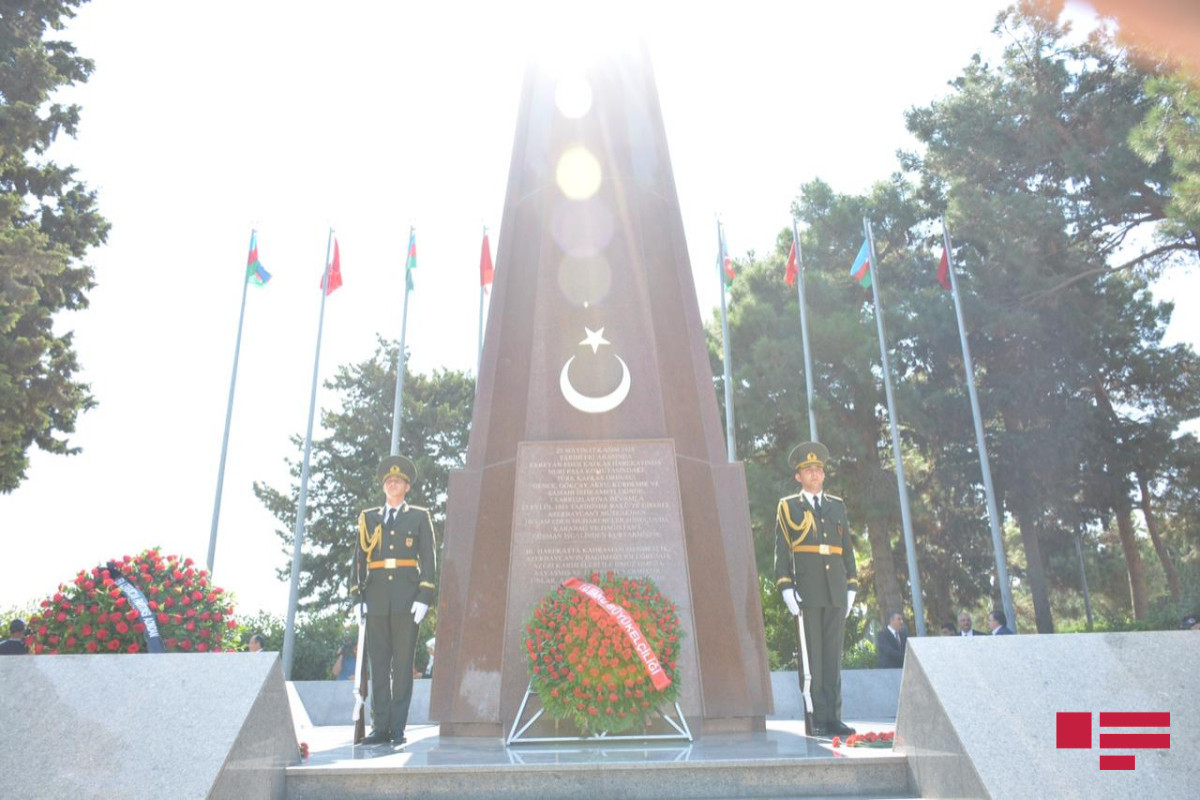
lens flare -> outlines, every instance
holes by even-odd
[[[579,145],[568,149],[559,157],[556,168],[556,182],[561,192],[570,200],[585,200],[591,197],[598,191],[602,178],[602,170],[599,162],[586,147]]]
[[[591,86],[587,79],[578,73],[572,72],[561,75],[558,79],[555,88],[555,102],[560,114],[569,119],[579,119],[587,115],[591,108],[593,100],[593,95]]]

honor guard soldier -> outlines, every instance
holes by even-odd
[[[795,617],[800,615],[812,681],[812,734],[820,736],[847,736],[855,731],[841,721],[840,669],[842,657],[845,621],[857,590],[856,564],[846,510],[842,499],[822,492],[829,449],[817,442],[806,442],[791,450],[789,463],[803,491],[780,499],[777,507],[775,564],[776,586],[789,610]]]
[[[404,499],[417,475],[413,461],[399,455],[383,459],[376,476],[386,498],[385,505],[362,511],[358,519],[358,547],[356,551],[356,576],[366,604],[366,649],[369,660],[372,695],[372,731],[362,744],[405,743],[404,733],[412,694],[414,659],[419,625],[435,598],[435,538],[429,510],[406,503]]]

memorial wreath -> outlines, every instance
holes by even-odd
[[[834,748],[843,746],[850,747],[893,748],[894,732],[885,732],[879,733],[871,731],[863,734],[851,734],[844,741],[839,737],[834,737],[831,743]]]
[[[571,577],[545,596],[526,623],[525,643],[532,687],[547,712],[556,719],[571,721],[587,734],[623,732],[644,724],[661,705],[675,702],[679,694],[677,667],[680,640],[683,636],[674,604],[665,598],[650,578],[630,578],[609,572],[604,575],[593,572],[586,581]]]
[[[58,591],[40,603],[40,610],[28,620],[26,641],[32,653],[135,653],[147,651],[147,615],[166,652],[216,652],[235,649],[223,642],[228,632],[236,627],[230,598],[222,588],[212,586],[208,571],[196,568],[192,559],[174,555],[162,556],[158,549],[150,549],[137,556],[110,561],[106,566],[79,571],[72,583],[59,585]]]

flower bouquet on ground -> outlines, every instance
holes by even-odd
[[[892,748],[895,732],[867,732],[862,734],[852,734],[844,740],[836,736],[832,741],[832,746],[836,748],[841,746],[852,747]]]
[[[623,732],[644,725],[661,705],[674,703],[678,699],[677,660],[682,632],[675,607],[649,579],[593,572],[586,582],[572,577],[546,595],[525,625],[525,643],[532,686],[544,708],[555,719],[573,722],[586,735]]]
[[[212,586],[207,570],[197,569],[192,559],[174,555],[162,556],[156,548],[135,556],[112,561],[106,566],[79,571],[72,583],[59,585],[58,591],[40,603],[40,610],[28,620],[26,643],[33,654],[131,653],[146,652],[147,646],[145,614],[150,616],[166,652],[216,652],[235,649],[224,644],[224,636],[236,627],[230,598],[222,588]],[[145,604],[141,613],[122,586],[135,586]]]

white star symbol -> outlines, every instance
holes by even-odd
[[[579,342],[580,345],[587,345],[591,346],[593,350],[593,354],[597,353],[600,345],[612,344],[603,337],[604,328],[600,328],[597,332],[585,327],[586,336],[583,341]]]

